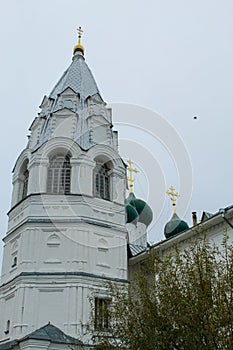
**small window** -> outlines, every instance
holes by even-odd
[[[110,327],[109,313],[110,299],[96,297],[95,300],[95,329],[98,330],[108,330]]]
[[[7,334],[9,333],[10,329],[10,320],[8,320],[6,325],[6,329],[4,333]]]
[[[17,257],[16,255],[13,259],[12,268],[16,266],[17,266]]]
[[[64,107],[70,109],[72,109],[73,105],[73,104],[72,100],[65,100],[64,103]]]
[[[60,155],[56,155],[58,156],[53,157],[50,161],[48,172],[47,192],[49,193],[64,194],[69,194],[70,192],[71,173],[70,158],[69,156]]]
[[[94,194],[95,196],[103,199],[110,200],[110,181],[109,170],[105,163],[104,165],[99,164],[98,163],[94,170]]]

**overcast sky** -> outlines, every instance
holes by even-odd
[[[114,103],[117,103],[115,120],[123,123],[128,108],[122,113],[119,103],[141,106],[163,117],[167,124],[171,126],[175,135],[179,135],[189,156],[193,174],[190,203],[187,199],[181,214],[190,224],[191,212],[196,210],[199,218],[203,210],[215,213],[220,208],[233,204],[232,126],[233,110],[232,86],[233,82],[233,4],[232,0],[182,0],[124,0],[98,0],[39,0],[8,0],[1,3],[0,24],[1,63],[0,68],[1,129],[0,148],[1,155],[0,190],[1,199],[0,216],[0,233],[3,238],[7,229],[7,218],[6,214],[10,207],[11,191],[11,171],[18,156],[26,145],[29,126],[38,112],[40,103],[44,95],[49,93],[71,61],[72,49],[76,42],[76,28],[80,25],[84,28],[83,43],[86,49],[86,60],[94,75],[104,100],[112,105],[114,122]],[[148,239],[155,242],[162,238],[162,227],[171,215],[171,207],[166,207],[168,199],[158,200],[161,194],[172,181],[173,174],[163,161],[166,156],[164,150],[158,151],[160,142],[151,140],[151,148],[147,135],[123,126],[119,122],[119,133],[122,140],[122,157],[128,157],[129,141],[142,146],[144,136],[146,148],[154,155],[153,163],[160,163],[160,174],[156,175],[156,165],[152,166],[153,177],[149,176],[148,169],[138,157],[136,162],[141,171],[138,183],[139,196],[143,196],[142,186],[146,178],[149,182],[148,189],[157,188],[158,194],[148,200],[156,213],[157,227],[155,222]],[[145,130],[151,130],[149,119],[145,118]],[[180,192],[181,185],[174,174],[174,182]],[[151,114],[151,123],[154,129],[156,120]],[[159,184],[157,180],[162,175],[163,179]],[[182,203],[181,196],[178,203]]]

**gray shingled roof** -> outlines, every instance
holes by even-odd
[[[135,256],[147,250],[146,249],[145,247],[133,244],[129,244],[129,249],[132,256]]]
[[[24,337],[18,340],[18,339],[8,342],[4,344],[0,344],[0,350],[9,350],[20,343],[21,342],[29,339],[42,340],[47,340],[53,343],[65,344],[82,345],[83,343],[79,340],[68,335],[55,326],[49,323]]]
[[[213,216],[213,214],[205,211],[203,211],[201,218],[201,222],[206,220]]]
[[[16,340],[12,340],[14,341],[10,341],[6,343],[2,344],[0,344],[0,350],[9,350],[13,348],[14,346],[18,345],[18,341]]]
[[[98,87],[90,70],[84,59],[83,55],[78,51],[77,51],[73,58],[71,65],[69,66],[53,89],[49,97],[55,99],[57,95],[58,95],[68,88],[73,89],[75,93],[79,93],[82,97],[87,98],[88,96],[92,96],[99,93]]]

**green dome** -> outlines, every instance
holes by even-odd
[[[170,221],[165,225],[164,232],[166,239],[174,236],[177,234],[182,232],[189,228],[188,224],[184,221],[180,219],[178,215],[175,213],[174,213]]]
[[[140,199],[137,199],[133,193],[130,193],[128,198],[126,200],[126,209],[128,205],[132,206],[136,211],[139,216],[138,221],[144,223],[147,227],[150,224],[153,218],[153,213],[151,209],[148,204],[144,201]]]
[[[139,216],[137,211],[132,205],[128,204],[127,204],[125,208],[126,212],[126,223],[137,223]]]

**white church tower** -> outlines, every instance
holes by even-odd
[[[0,291],[0,349],[4,349],[4,343],[21,339],[35,339],[36,331],[47,324],[47,331],[53,327],[67,334],[68,338],[85,340],[86,329],[90,316],[90,299],[94,303],[97,326],[103,329],[108,328],[107,319],[101,315],[101,310],[109,299],[106,290],[106,282],[111,281],[121,284],[127,283],[127,236],[125,206],[126,176],[126,167],[118,152],[118,134],[113,130],[111,110],[106,107],[92,74],[84,59],[84,49],[80,43],[81,31],[80,27],[78,44],[74,48],[72,62],[53,89],[49,96],[45,96],[40,106],[41,110],[30,127],[31,134],[27,146],[18,157],[13,172],[13,185],[12,204],[9,213],[8,231],[4,239],[4,252]],[[32,334],[31,338],[26,338],[27,334]]]

